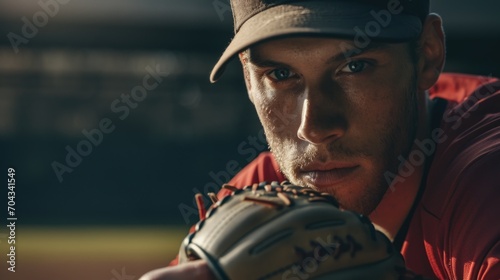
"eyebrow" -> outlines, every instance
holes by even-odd
[[[327,59],[325,63],[330,64],[340,62],[361,55],[365,53],[376,52],[382,51],[390,48],[389,44],[376,43],[372,42],[369,45],[363,48],[358,48],[352,44],[345,44],[345,48],[340,52]],[[262,68],[267,67],[279,67],[288,66],[287,63],[280,62],[262,58],[258,55],[252,54],[250,50],[248,53],[248,59],[250,63],[257,66]]]

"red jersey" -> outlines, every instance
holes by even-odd
[[[442,74],[437,82],[429,91],[430,97],[446,105],[437,117],[438,128],[442,130],[446,140],[435,147],[435,152],[427,168],[421,189],[411,212],[395,239],[401,236],[401,252],[405,259],[407,267],[419,274],[432,279],[455,280],[500,280],[500,223],[497,219],[500,212],[500,81],[492,78],[454,74]],[[265,151],[238,173],[229,183],[234,186],[241,187],[263,181],[281,181],[286,180],[272,154]],[[219,198],[229,194],[228,190],[223,189],[218,193]],[[176,258],[170,265],[178,264]]]
[[[414,209],[405,226],[401,251],[409,268],[415,272],[432,279],[469,279],[496,280],[500,279],[500,223],[498,217],[500,210],[500,84],[497,79],[457,74],[442,74],[437,83],[429,90],[430,98],[446,100],[444,111],[438,121],[438,127],[444,131],[445,141],[438,144],[424,180],[423,189],[415,202]],[[261,154],[230,181],[231,185],[241,187],[263,181],[281,181],[285,180],[272,154],[267,152]],[[218,193],[219,197],[227,195],[228,191],[223,189]]]

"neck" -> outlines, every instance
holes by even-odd
[[[404,170],[400,170],[397,177],[392,182],[382,200],[377,207],[369,216],[377,229],[382,231],[392,242],[400,229],[411,209],[419,190],[421,183],[425,167],[426,158],[424,162],[414,162],[406,160]],[[431,103],[427,93],[418,95],[422,97],[418,100],[419,106],[418,110],[425,113],[419,115],[418,120],[419,124],[416,139],[422,140],[429,137],[431,125]],[[416,145],[415,140],[409,154],[415,153],[422,154],[420,148]]]

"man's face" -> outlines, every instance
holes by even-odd
[[[349,40],[304,37],[279,39],[260,44],[252,48],[242,57],[250,99],[254,104],[264,129],[271,149],[280,165],[282,171],[291,182],[329,193],[337,198],[342,207],[367,215],[375,209],[385,193],[389,184],[383,176],[386,171],[397,173],[399,155],[406,157],[415,136],[417,123],[416,82],[414,67],[407,44],[375,44],[358,52],[351,50],[355,47]]]

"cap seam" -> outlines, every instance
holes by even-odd
[[[304,0],[280,0],[282,1],[277,1],[274,3],[255,10],[251,13],[240,23],[238,27],[235,26],[235,33],[236,33],[240,30],[244,23],[257,14],[261,13],[263,11],[276,6],[281,5],[285,3],[300,2]],[[233,15],[234,22],[236,22],[236,17],[234,12]],[[234,1],[230,2],[233,3],[233,2]]]

